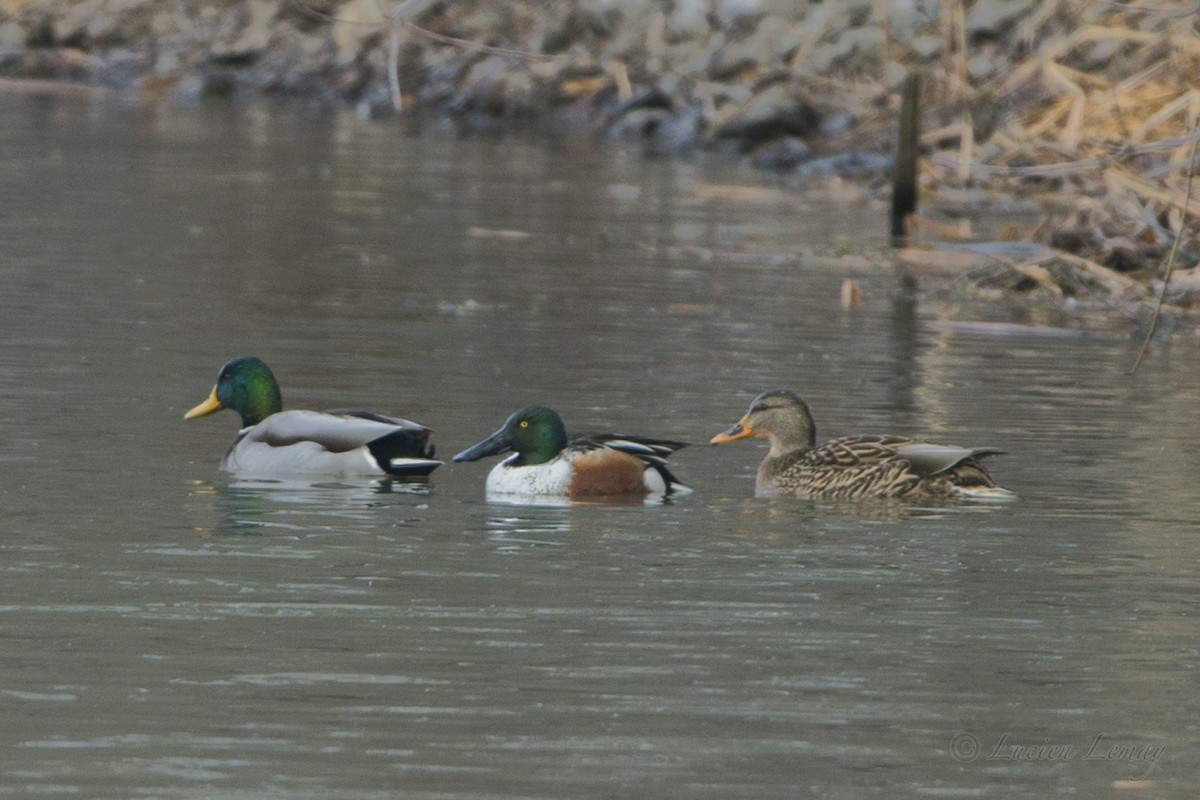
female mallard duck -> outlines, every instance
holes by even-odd
[[[220,463],[223,470],[244,475],[299,475],[341,477],[390,476],[403,478],[426,475],[443,463],[433,459],[434,447],[429,443],[430,431],[417,423],[367,412],[349,411],[320,412],[301,410],[282,411],[281,394],[274,375],[263,361],[254,357],[238,357],[224,364],[209,398],[187,412],[184,420],[205,416],[228,407],[240,413],[243,427]]]
[[[815,426],[808,406],[791,391],[773,388],[756,397],[738,424],[710,439],[714,445],[751,437],[767,438],[771,448],[757,471],[756,491],[758,495],[793,494],[802,496],[847,499],[868,498],[920,498],[966,496],[999,498],[1015,496],[1012,492],[996,485],[978,459],[1003,452],[993,448],[968,449],[885,435],[847,436],[816,445]]]
[[[668,469],[665,458],[685,444],[673,441],[606,434],[579,436],[569,440],[559,414],[540,405],[520,409],[511,415],[500,429],[487,438],[454,456],[454,462],[474,461],[483,457],[514,451],[512,455],[492,469],[486,480],[487,495],[557,496],[572,499],[660,496],[690,490],[676,479]]]

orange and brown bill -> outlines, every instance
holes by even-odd
[[[710,444],[715,445],[722,444],[754,436],[756,431],[748,424],[748,417],[743,417],[736,425],[712,437]]]

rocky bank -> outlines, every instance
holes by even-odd
[[[305,104],[352,107],[364,116],[403,113],[474,127],[571,125],[668,155],[708,147],[751,159],[762,167],[817,179],[859,177],[882,187],[893,149],[899,88],[913,69],[922,73],[922,185],[927,196],[952,186],[966,205],[975,188],[1034,196],[1047,215],[1037,229],[1013,234],[1046,246],[1031,264],[1026,250],[998,280],[993,269],[979,285],[1136,307],[1152,295],[1177,230],[1187,237],[1174,265],[1183,279],[1167,299],[1171,310],[1184,315],[1200,303],[1200,279],[1190,277],[1200,253],[1187,224],[1196,214],[1185,190],[1200,109],[1200,94],[1192,85],[1200,60],[1195,12],[1184,2],[1128,6],[1084,0],[680,0],[553,0],[503,3],[370,0],[0,0],[0,89],[79,90],[164,102],[197,103],[217,98],[284,98]],[[1052,264],[1056,252],[1085,261]]]

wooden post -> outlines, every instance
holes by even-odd
[[[920,74],[914,70],[909,73],[903,86],[894,165],[891,216],[891,237],[893,246],[903,246],[908,240],[907,220],[916,211],[918,202],[917,175],[917,164],[920,134]]]

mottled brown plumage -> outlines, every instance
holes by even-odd
[[[843,499],[876,498],[921,498],[963,496],[1000,498],[1014,496],[1012,492],[995,484],[979,459],[1003,452],[993,448],[964,448],[887,435],[850,435],[817,445],[814,424],[808,406],[790,390],[771,389],[758,396],[737,425],[711,438],[714,445],[749,437],[767,438],[771,448],[757,472],[756,492],[761,495],[785,494]]]

